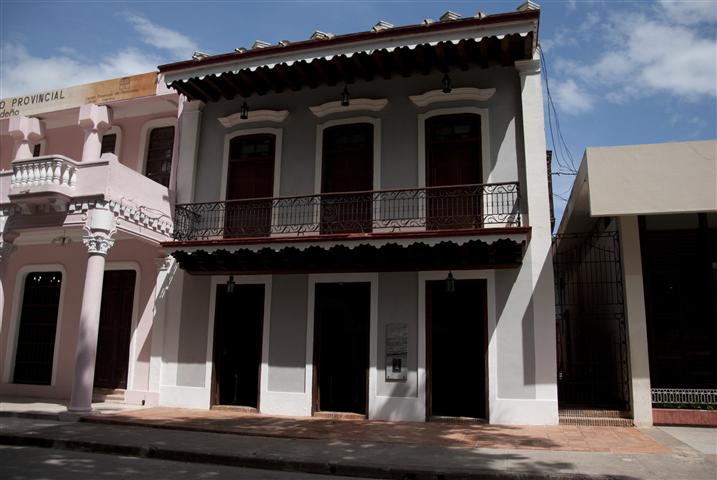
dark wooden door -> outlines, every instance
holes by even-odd
[[[369,362],[370,296],[370,283],[324,283],[316,285],[315,298],[314,379],[315,384],[314,401],[314,411],[322,411],[367,414],[367,386]]]
[[[225,222],[225,237],[268,236],[270,232],[271,222],[274,177],[275,147],[276,136],[272,134],[259,134],[235,137],[230,144],[226,200],[242,200],[238,202],[229,202],[226,207]]]
[[[63,276],[61,271],[53,272],[29,272],[25,278],[13,376],[13,383],[25,384],[51,385],[52,377],[58,314]]]
[[[482,180],[481,131],[480,116],[475,114],[455,114],[432,117],[426,120],[426,178],[428,187],[447,187],[463,185],[480,184]],[[429,229],[448,228],[474,228],[480,225],[481,195],[474,190],[463,188],[442,188],[429,190],[427,195],[428,207],[428,216],[427,223]]]
[[[446,292],[446,281],[431,281],[426,283],[428,393],[427,398],[427,416],[487,418],[487,360],[486,289],[486,282],[482,280],[455,280],[455,292]]]
[[[321,233],[367,232],[371,230],[372,208],[371,193],[358,194],[345,192],[364,192],[371,191],[373,187],[373,124],[359,123],[326,128],[323,133],[322,193],[341,194],[323,196],[321,204]]]
[[[253,284],[251,285],[235,285],[233,292],[229,293],[225,285],[218,285],[216,295],[216,309],[214,331],[214,348],[213,352],[214,370],[214,387],[213,404],[232,405],[258,408],[263,329],[264,305],[264,285]]]
[[[104,275],[97,350],[94,383],[94,387],[113,389],[127,389],[127,380],[132,318],[135,288],[136,274],[135,270],[107,270]]]

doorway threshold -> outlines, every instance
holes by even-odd
[[[313,413],[313,417],[322,419],[343,420],[366,420],[368,415],[356,413],[350,412],[338,412],[322,411],[318,411]]]
[[[435,416],[435,415],[428,418],[429,422],[447,423],[454,424],[484,424],[488,422],[484,419],[480,418],[468,417],[442,416]]]
[[[224,405],[219,404],[210,406],[211,410],[226,411],[230,411],[240,413],[250,413],[257,414],[259,413],[258,409],[254,407],[233,405]]]

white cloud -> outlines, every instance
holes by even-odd
[[[594,98],[600,97],[609,102],[622,103],[654,95],[668,95],[688,101],[717,97],[717,21],[710,9],[717,9],[717,4],[710,2],[662,2],[654,9],[645,9],[640,13],[615,12],[600,24],[598,16],[588,16],[582,24],[601,28],[600,40],[583,46],[589,51],[598,52],[590,61],[556,57],[551,79],[560,78],[560,83],[554,89],[556,105],[563,111],[575,113],[589,111]]]
[[[660,93],[666,93],[693,100],[702,96],[717,96],[717,45],[713,38],[706,38],[688,27],[668,24],[641,16],[632,16],[615,23],[615,33],[619,35],[620,47],[602,54],[594,64],[582,66],[577,72],[584,82],[615,88],[614,92],[625,98],[645,96]]]
[[[551,93],[557,106],[564,112],[568,114],[576,114],[586,112],[592,110],[594,102],[593,96],[584,90],[572,79],[568,79],[564,81],[552,82],[551,87]]]
[[[133,49],[121,50],[108,55],[100,62],[95,62],[69,55],[65,52],[55,56],[33,56],[22,44],[7,44],[2,46],[2,68],[0,72],[0,98],[43,90],[87,83],[155,70],[161,58]]]
[[[662,9],[662,13],[666,13],[671,21],[686,25],[691,25],[703,23],[713,23],[717,21],[717,3],[713,0],[659,0],[659,7],[657,7]]]
[[[193,52],[199,50],[196,44],[189,38],[181,33],[172,30],[153,23],[146,18],[132,13],[125,13],[124,16],[138,34],[139,33],[143,42],[157,49],[169,51],[178,59],[186,59],[190,58]]]
[[[0,47],[0,98],[8,97],[37,91],[86,83],[156,70],[157,65],[176,59],[176,57],[167,58],[167,52],[188,59],[196,47],[188,37],[163,27],[155,25],[143,17],[130,14],[123,14],[132,29],[140,33],[140,38],[149,48],[122,48],[106,54],[99,60],[89,58],[83,53],[66,46],[58,45],[54,54],[39,55],[29,51],[23,43],[13,43],[7,42]]]

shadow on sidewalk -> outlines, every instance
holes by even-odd
[[[590,478],[637,479],[641,476],[624,475],[608,463],[593,464],[592,472],[580,472],[582,462],[571,462],[568,451],[550,454],[533,450],[515,451],[498,450],[492,451],[454,445],[398,442],[407,437],[399,433],[393,434],[390,441],[369,441],[352,437],[334,438],[313,438],[308,441],[287,436],[277,437],[234,435],[219,435],[182,427],[183,422],[194,424],[197,420],[191,417],[175,419],[171,429],[164,431],[160,428],[147,429],[135,422],[121,427],[118,420],[109,426],[101,419],[77,423],[47,421],[31,423],[15,436],[0,435],[0,443],[16,446],[36,446],[138,457],[217,465],[227,465],[272,470],[363,477],[399,479],[431,479],[520,477],[525,478],[588,478],[582,473],[588,473]],[[444,435],[453,440],[456,432],[461,432],[466,426],[426,424],[428,428],[444,428]],[[264,420],[263,425],[286,428],[294,425],[295,420],[272,417]],[[548,449],[552,442],[541,439],[524,437],[523,441]],[[317,422],[323,429],[346,421],[322,421]],[[315,427],[301,426],[301,432],[309,435]],[[338,427],[347,428],[356,429],[356,424]],[[376,422],[394,426],[390,422]],[[425,424],[411,424],[415,428]],[[55,461],[62,462],[61,454]]]
[[[480,448],[510,448],[559,449],[566,446],[553,440],[556,434],[546,427],[503,426],[480,424],[463,424],[436,422],[397,422],[366,420],[337,420],[333,419],[282,417],[222,410],[194,410],[157,407],[139,411],[122,412],[110,415],[84,417],[83,421],[175,429],[181,430],[300,439],[316,439],[368,443],[392,443],[408,445],[426,445]]]

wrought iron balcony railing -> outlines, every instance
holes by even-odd
[[[175,206],[174,238],[178,241],[204,240],[228,238],[337,234],[342,233],[395,233],[431,230],[449,230],[512,227],[521,227],[519,183],[511,182],[393,190],[319,194],[315,195],[183,204]]]

